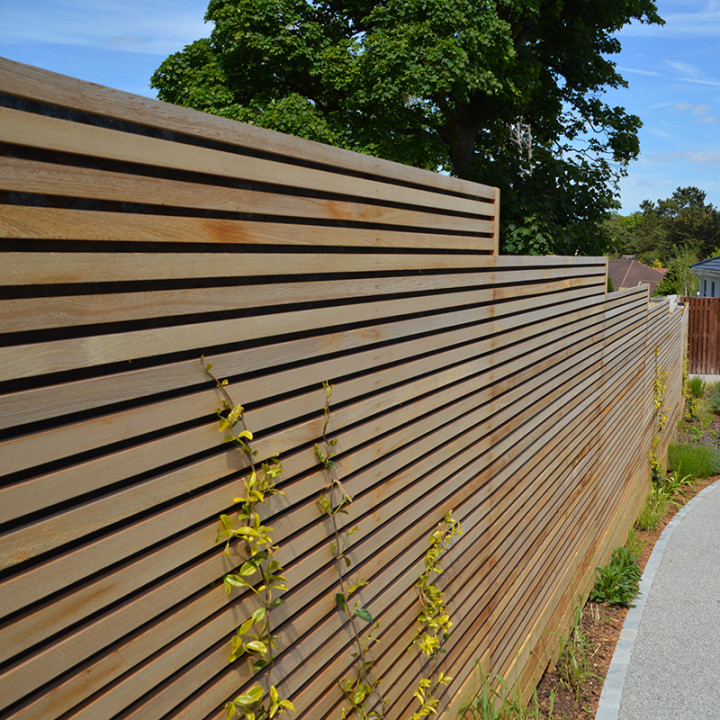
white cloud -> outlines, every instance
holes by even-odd
[[[688,151],[680,151],[672,153],[655,153],[651,154],[650,159],[654,162],[660,164],[677,164],[683,162],[702,165],[709,164],[716,164],[720,163],[720,150],[702,151]]]
[[[125,0],[119,3],[111,3],[104,0],[37,0],[31,3],[20,0],[3,0],[0,28],[0,44],[51,44],[160,54],[164,55],[181,49],[186,44],[209,34],[213,25],[202,22],[208,0],[184,0],[180,3],[169,0],[154,0],[151,4],[140,0]]]
[[[720,86],[720,81],[708,76],[700,69],[689,63],[680,61],[666,60],[664,63],[681,76],[674,79],[678,81],[712,86]]]
[[[698,68],[686,62],[666,60],[665,63],[678,73],[688,77],[702,77],[702,72]]]
[[[675,109],[681,112],[691,112],[695,117],[703,118],[709,115],[715,109],[711,106],[703,104],[693,105],[689,103],[684,102],[675,104]]]
[[[711,124],[717,122],[717,118],[714,116],[708,116],[701,118],[699,121],[704,124]]]
[[[651,134],[659,137],[668,139],[673,137],[671,134],[662,130],[655,128],[647,128],[647,132],[651,133]]]
[[[720,34],[720,4],[716,2],[701,3],[696,11],[690,11],[686,3],[676,4],[680,12],[665,11],[660,7],[660,15],[666,21],[664,26],[651,25],[634,22],[620,31],[620,36],[630,36],[647,37],[656,36],[666,38],[689,38],[706,37],[717,38]]]
[[[623,72],[638,74],[649,76],[661,76],[661,73],[655,71],[651,71],[631,68],[623,67],[617,67],[618,71]]]

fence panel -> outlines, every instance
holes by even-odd
[[[682,301],[688,306],[689,313],[688,342],[688,369],[690,373],[699,374],[720,374],[720,298],[688,297],[683,297]]]
[[[623,538],[647,490],[648,455],[657,426],[652,380],[667,370],[667,426],[658,443],[663,453],[683,400],[679,382],[686,315],[665,303],[649,308],[645,288],[606,294],[604,258],[497,257],[497,190],[318,145],[2,61],[0,65],[2,296],[0,300],[0,557],[0,713],[7,718],[220,719],[226,702],[262,679],[243,660],[229,665],[229,639],[257,605],[249,592],[225,595],[221,579],[244,560],[236,545],[228,557],[216,540],[219,514],[232,512],[248,471],[245,457],[225,443],[214,412],[222,397],[202,369],[200,356],[208,358],[245,409],[258,462],[280,455],[282,491],[261,504],[289,584],[282,605],[271,612],[279,649],[271,678],[301,718],[335,717],[345,702],[337,683],[353,671],[353,635],[336,605],[338,581],[330,547],[333,533],[315,503],[328,482],[313,449],[323,430],[324,380],[334,382],[329,432],[337,441],[336,470],[354,500],[349,507],[351,574],[368,580],[357,598],[379,623],[372,652],[390,718],[407,717],[416,707],[412,692],[431,667],[408,648],[418,630],[417,588],[430,533],[451,509],[464,531],[443,559],[442,585],[454,627],[439,667],[454,679],[437,693],[448,719],[476,685],[475,661],[528,689],[546,667],[578,597],[589,590],[594,570]]]

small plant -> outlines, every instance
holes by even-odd
[[[702,378],[696,376],[688,379],[688,391],[696,398],[702,398],[704,395],[706,389],[706,385]]]
[[[639,538],[636,527],[633,526],[629,531],[625,546],[632,555],[639,557],[645,547],[646,543]]]
[[[635,522],[635,526],[638,530],[645,531],[651,531],[655,529],[667,512],[669,505],[669,499],[660,486],[654,484],[647,497],[643,507]]]
[[[416,583],[421,609],[418,619],[421,629],[411,644],[432,661],[432,670],[431,677],[422,678],[419,682],[414,696],[421,705],[410,720],[418,720],[430,714],[435,714],[439,700],[433,694],[438,686],[447,684],[453,678],[442,673],[435,675],[438,655],[445,652],[443,646],[450,636],[451,621],[443,600],[443,592],[434,582],[436,576],[443,572],[439,559],[449,548],[454,537],[462,533],[461,524],[451,516],[453,511],[449,511],[430,536],[430,544],[425,556],[425,569]]]
[[[262,720],[275,717],[287,710],[294,710],[293,704],[280,696],[276,687],[271,684],[271,674],[276,644],[270,621],[270,611],[284,602],[278,593],[287,589],[280,564],[272,557],[278,548],[272,542],[271,529],[263,524],[257,508],[270,495],[283,493],[275,486],[275,478],[283,471],[277,459],[256,466],[254,458],[257,453],[249,446],[254,437],[245,423],[243,407],[233,401],[227,389],[228,381],[218,379],[211,371],[213,365],[200,358],[204,371],[215,383],[223,398],[223,406],[217,409],[220,431],[228,433],[227,441],[235,443],[247,458],[251,471],[244,481],[244,493],[233,500],[240,508],[234,518],[226,514],[220,515],[220,526],[216,541],[225,540],[225,554],[229,555],[232,541],[238,540],[242,547],[245,560],[236,571],[227,574],[223,579],[227,595],[235,588],[246,590],[253,594],[259,605],[250,617],[243,620],[231,641],[230,663],[247,656],[255,673],[266,668],[266,688],[256,684],[226,704],[226,718],[242,714],[246,720]]]
[[[695,479],[688,475],[681,477],[679,473],[675,472],[665,478],[663,485],[663,489],[670,501],[678,507],[680,507],[685,503],[673,501],[673,497],[679,495],[686,500],[688,489],[694,490],[695,486]]]
[[[336,606],[348,619],[355,644],[353,674],[337,682],[350,705],[341,709],[341,720],[354,714],[363,720],[383,717],[386,701],[378,689],[379,681],[372,674],[374,662],[371,656],[371,647],[377,641],[372,633],[380,627],[377,622],[367,634],[359,622],[370,624],[374,621],[369,610],[350,598],[363,587],[367,585],[367,581],[359,577],[349,581],[345,575],[352,566],[352,560],[347,556],[346,551],[350,536],[357,531],[357,527],[347,530],[341,527],[339,516],[348,513],[348,507],[354,501],[337,475],[334,454],[337,438],[329,439],[327,435],[329,422],[333,385],[326,380],[323,384],[325,396],[321,442],[315,445],[315,456],[325,471],[327,482],[324,491],[316,502],[320,512],[331,520],[333,536],[331,550],[337,574],[340,592],[336,593]]]
[[[583,683],[592,678],[599,677],[591,671],[593,667],[592,660],[594,652],[581,628],[582,610],[582,604],[577,604],[574,613],[574,620],[567,639],[564,643],[557,666],[557,670],[562,683],[575,693],[575,706],[578,704]]]
[[[720,393],[717,388],[716,389],[711,396],[711,403],[715,412],[716,413],[720,413]]]
[[[618,605],[624,607],[632,607],[632,601],[637,595],[639,591],[639,581],[642,574],[637,563],[638,559],[627,547],[619,547],[614,550],[609,564],[601,568],[596,568],[596,581],[590,599],[596,602],[605,602],[612,605]]]
[[[694,422],[697,418],[697,400],[689,388],[688,370],[689,364],[687,352],[686,350],[683,357],[682,378],[682,394],[685,400],[685,408],[682,420],[686,422]]]
[[[480,683],[477,691],[461,705],[458,714],[459,720],[552,720],[555,694],[550,695],[548,716],[542,714],[539,707],[536,689],[529,704],[525,702],[522,696],[515,688],[511,688],[503,678],[496,674],[483,674],[479,660],[475,660],[475,671],[480,675]]]

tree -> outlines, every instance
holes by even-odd
[[[706,193],[695,186],[677,188],[671,197],[654,202],[646,200],[641,203],[641,211],[625,218],[616,215],[609,222],[609,227],[613,233],[622,252],[636,255],[642,261],[650,263],[657,259],[668,265],[681,255],[692,255],[698,257],[708,257],[720,243],[720,213],[712,204],[706,203]]]
[[[197,41],[164,61],[151,80],[161,99],[332,144],[501,187],[503,194],[503,220],[510,250],[523,251],[525,237],[541,238],[535,248],[567,253],[602,250],[608,238],[599,222],[614,203],[615,183],[629,161],[638,155],[639,118],[601,102],[603,89],[626,85],[608,57],[621,48],[613,34],[631,20],[662,24],[654,0],[344,0],[211,0],[205,18],[215,24],[209,38]]]
[[[699,279],[691,270],[690,266],[699,260],[691,251],[683,250],[680,254],[669,263],[669,267],[665,276],[656,289],[654,294],[658,296],[676,294],[684,296],[693,296],[697,294],[699,286]]]

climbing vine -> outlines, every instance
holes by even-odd
[[[349,537],[357,531],[357,527],[345,530],[340,527],[339,514],[348,514],[348,507],[353,501],[352,496],[347,492],[337,474],[334,458],[334,450],[338,438],[329,439],[327,434],[330,416],[330,408],[333,386],[327,380],[323,384],[325,399],[323,407],[324,414],[321,441],[315,445],[315,455],[324,469],[327,480],[326,487],[316,502],[320,512],[331,520],[333,536],[331,550],[338,578],[340,592],[336,593],[336,606],[349,620],[355,646],[353,670],[351,675],[337,682],[350,705],[342,708],[341,719],[355,714],[362,720],[383,717],[386,701],[378,689],[379,681],[371,674],[374,663],[370,651],[376,639],[373,635],[380,623],[375,623],[370,632],[365,634],[360,622],[373,624],[372,613],[351,597],[367,584],[366,580],[358,577],[350,581],[347,576],[353,562],[346,553]]]
[[[217,410],[220,432],[227,432],[227,441],[235,443],[249,461],[250,473],[244,479],[244,492],[233,500],[240,507],[234,515],[221,514],[217,541],[225,540],[225,554],[230,554],[231,543],[236,539],[241,543],[246,559],[236,571],[226,574],[223,581],[227,595],[236,587],[248,591],[255,597],[259,607],[239,625],[231,642],[230,663],[247,656],[255,672],[266,669],[266,688],[256,684],[226,704],[227,719],[241,713],[246,720],[262,720],[295,709],[289,700],[281,698],[276,687],[271,682],[271,670],[277,646],[270,619],[270,611],[280,605],[284,599],[277,594],[287,589],[280,564],[273,557],[278,548],[272,541],[271,529],[263,524],[257,507],[270,496],[283,493],[275,486],[275,480],[283,469],[277,458],[261,463],[258,469],[255,460],[256,452],[250,446],[253,436],[246,424],[243,407],[233,401],[227,389],[228,381],[218,379],[212,372],[213,365],[201,358],[204,371],[215,383],[222,395],[223,403]]]
[[[443,592],[435,583],[436,576],[443,572],[440,559],[450,546],[454,537],[462,533],[462,528],[459,522],[453,518],[450,510],[430,535],[430,544],[425,556],[425,569],[416,583],[421,609],[417,620],[421,627],[412,644],[424,655],[430,658],[432,670],[431,677],[421,678],[413,695],[421,705],[412,716],[410,720],[416,720],[435,713],[439,701],[434,694],[438,686],[447,684],[453,678],[442,673],[435,675],[439,655],[444,652],[443,646],[450,636],[451,621],[443,600]]]
[[[689,384],[689,361],[687,351],[685,349],[683,356],[682,385],[682,392],[685,403],[684,418],[686,422],[693,422],[698,419],[697,401],[690,389]]]
[[[651,445],[648,458],[651,472],[652,483],[657,484],[662,480],[663,468],[657,453],[660,443],[660,434],[664,431],[668,418],[665,403],[665,397],[667,389],[667,380],[668,374],[666,369],[659,365],[659,349],[657,346],[654,351],[655,367],[653,381],[654,414],[656,419],[656,430],[651,439]]]

